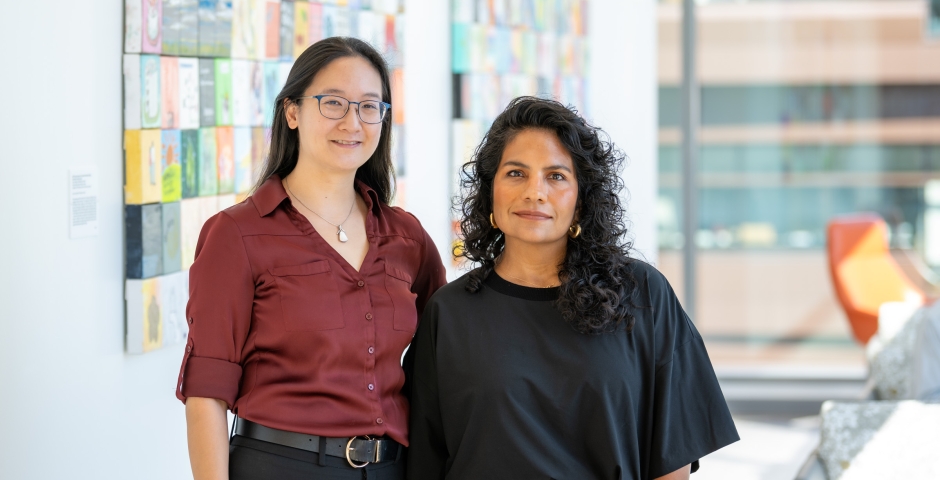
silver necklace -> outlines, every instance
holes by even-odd
[[[292,192],[286,179],[285,180],[285,184],[292,198],[296,199],[302,206],[325,222],[337,228],[337,237],[340,242],[345,243],[348,241],[348,237],[341,225],[349,219],[356,203],[354,199],[346,218],[338,224],[335,224],[324,218],[307,206]]]

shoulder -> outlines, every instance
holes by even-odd
[[[478,311],[482,308],[486,308],[481,302],[483,297],[482,292],[472,293],[466,290],[466,287],[469,273],[464,275],[444,285],[435,291],[431,296],[425,309],[425,313],[435,318],[442,316],[447,317],[460,316],[459,314],[471,311]]]
[[[468,273],[444,285],[435,291],[429,299],[422,315],[422,323],[427,323],[435,332],[435,338],[440,327],[451,332],[455,329],[462,331],[475,326],[478,318],[475,314],[482,310],[487,310],[487,306],[483,304],[482,292],[472,293],[466,290]]]
[[[695,331],[678,298],[666,277],[658,269],[646,262],[632,258],[627,267],[637,282],[633,293],[634,309],[636,316],[636,328],[653,328],[657,345],[670,347],[656,350],[671,351],[677,346],[685,343],[696,335]]]
[[[211,216],[203,222],[202,231],[203,235],[214,237],[223,237],[226,239],[231,239],[235,237],[239,238],[243,236],[240,228],[236,220],[229,211],[233,206],[228,209],[220,211]]]
[[[284,208],[275,208],[269,213],[262,215],[259,211],[254,196],[250,196],[241,202],[221,211],[209,219],[219,222],[219,218],[225,217],[225,222],[232,223],[241,233],[243,237],[263,235],[303,235],[290,220]]]
[[[238,225],[249,225],[251,221],[259,218],[258,211],[254,205],[252,197],[249,197],[241,202],[220,211],[217,215],[226,217]]]
[[[244,240],[244,234],[240,227],[227,210],[215,213],[203,223],[194,253],[194,262],[191,268],[191,279],[194,274],[218,268],[223,264],[227,267],[238,265],[243,265],[242,260],[247,260],[248,256]]]
[[[473,293],[467,291],[466,288],[469,273],[468,273],[446,284],[437,290],[430,298],[429,303],[438,306],[451,304],[454,302],[462,302],[471,300]]]
[[[659,297],[663,295],[672,293],[672,288],[665,276],[656,268],[652,265],[642,260],[631,258],[627,263],[625,268],[627,273],[631,276],[636,283],[637,289],[652,297]]]
[[[420,222],[414,215],[397,206],[390,206],[384,204],[380,206],[382,216],[381,219],[384,226],[384,234],[389,235],[398,236],[410,239],[424,245],[428,236]]]
[[[414,231],[423,232],[424,230],[422,225],[414,215],[398,206],[383,205],[380,207],[383,215],[388,219],[388,221],[396,226],[408,231]]]

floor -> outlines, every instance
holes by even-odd
[[[735,415],[735,421],[741,440],[702,459],[700,463],[700,470],[690,478],[696,480],[793,480],[805,461],[818,444],[819,436],[819,416],[789,418],[785,416],[748,415]]]
[[[869,395],[866,370],[848,366],[825,365],[801,366],[792,364],[775,367],[763,365],[730,367],[721,365],[717,370],[722,390],[733,416],[741,440],[706,457],[701,462],[700,471],[693,475],[692,480],[793,480],[818,444],[820,421],[819,413],[824,400],[859,400]]]

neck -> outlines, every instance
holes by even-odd
[[[559,284],[558,272],[566,253],[566,242],[560,242],[556,244],[542,244],[538,245],[522,244],[507,238],[506,245],[498,261],[496,269],[498,274],[511,281],[523,282],[527,286],[536,286],[541,287],[554,286]]]
[[[313,209],[319,214],[328,218],[345,216],[352,203],[356,201],[357,195],[355,188],[355,171],[331,171],[320,168],[311,162],[299,162],[293,171],[282,180],[289,194],[300,199],[306,206]]]

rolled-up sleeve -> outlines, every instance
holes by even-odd
[[[224,400],[230,409],[237,399],[242,373],[241,363],[250,325],[254,291],[254,283],[251,269],[241,233],[235,221],[225,212],[220,212],[208,220],[202,228],[197,245],[194,262],[190,270],[190,296],[186,311],[190,330],[177,385],[176,396],[185,403],[187,397],[203,397]]]

